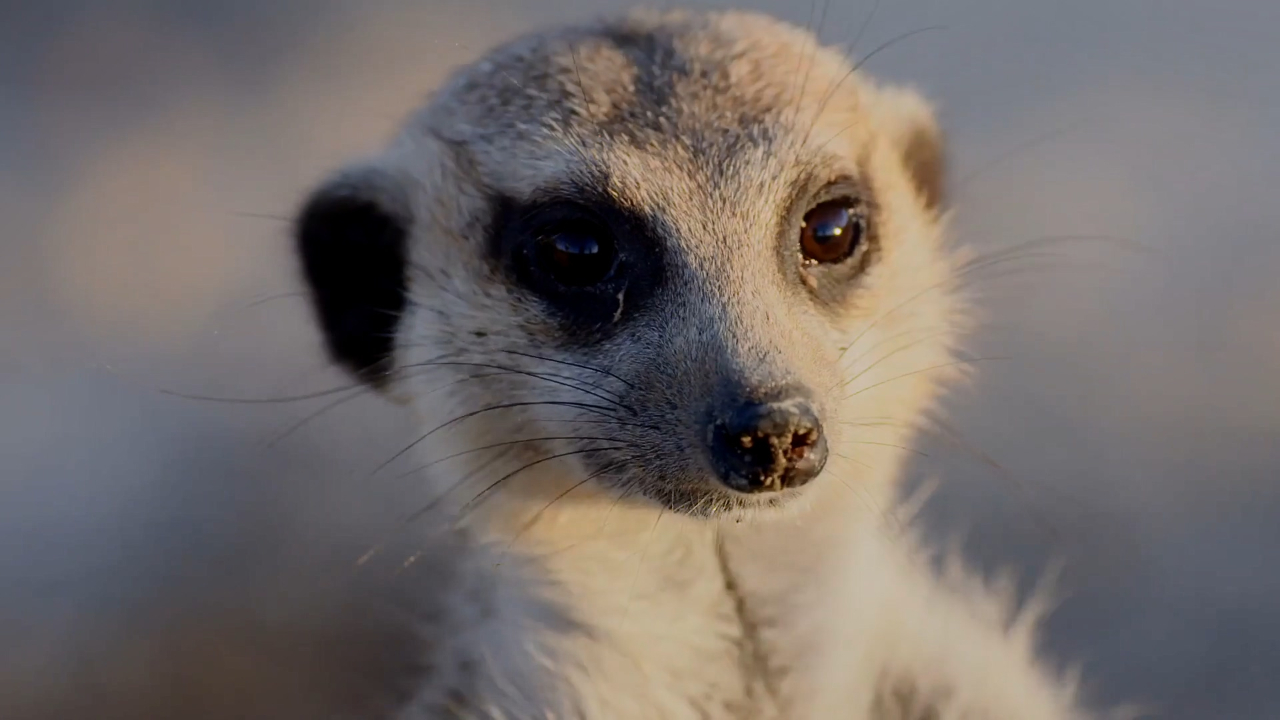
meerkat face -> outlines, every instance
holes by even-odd
[[[332,356],[370,383],[388,385],[414,401],[436,430],[446,426],[477,448],[506,445],[547,461],[563,462],[586,478],[693,515],[781,504],[838,474],[847,486],[897,458],[873,452],[883,439],[858,428],[911,422],[933,397],[934,371],[947,363],[960,307],[948,284],[955,265],[940,243],[941,140],[930,109],[912,92],[876,86],[806,32],[755,13],[635,13],[621,20],[524,37],[459,71],[383,153],[352,165],[317,189],[300,212],[295,239]]]

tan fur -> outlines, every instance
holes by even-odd
[[[1040,666],[1030,626],[1016,625],[996,595],[968,580],[939,578],[892,510],[914,426],[933,406],[942,385],[965,374],[955,352],[971,313],[960,291],[964,256],[944,243],[942,138],[927,102],[909,90],[881,87],[799,29],[753,13],[638,12],[616,22],[537,34],[511,42],[456,75],[383,153],[347,169],[342,180],[410,222],[408,305],[397,329],[393,391],[414,404],[429,435],[416,448],[423,462],[509,440],[577,435],[607,438],[627,450],[546,460],[593,444],[551,439],[462,455],[424,470],[440,525],[458,523],[476,538],[466,563],[485,580],[441,585],[459,610],[423,627],[427,666],[458,680],[448,687],[429,678],[403,717],[513,718],[779,718],[1054,720],[1081,717],[1070,686]],[[650,302],[664,311],[589,344],[568,343],[551,312],[504,274],[485,248],[496,194],[523,200],[567,180],[595,187],[619,205],[658,220],[668,259],[664,286]],[[810,485],[763,502],[709,489],[699,457],[699,405],[726,376],[756,387],[801,384],[817,395],[832,453],[824,473]],[[826,281],[779,272],[777,243],[787,239],[796,196],[840,176],[854,178],[873,201],[876,244],[865,270],[816,300],[805,291]],[[448,421],[494,404],[545,400],[591,403],[608,411],[526,405]],[[632,311],[626,289],[618,294],[615,321]],[[475,379],[480,364],[508,369]],[[616,396],[636,411],[625,413],[605,401]],[[619,465],[581,485],[611,461]]]

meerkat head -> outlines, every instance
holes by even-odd
[[[382,153],[349,166],[315,190],[299,213],[295,240],[332,357],[371,384],[392,388],[417,404],[433,431],[446,425],[472,447],[512,446],[599,483],[689,514],[713,514],[783,504],[838,475],[845,485],[878,482],[899,459],[873,428],[906,427],[930,402],[958,330],[961,308],[948,282],[957,266],[941,244],[942,142],[930,107],[913,92],[876,85],[805,31],[757,14],[662,12],[533,35],[511,42],[457,73]]]

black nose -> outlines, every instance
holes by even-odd
[[[827,460],[827,446],[818,417],[811,404],[800,398],[780,402],[743,404],[728,415],[711,423],[707,437],[713,463],[723,483],[734,490],[753,493],[778,491],[803,485],[818,475]]]

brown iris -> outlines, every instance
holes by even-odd
[[[860,205],[849,199],[839,199],[820,203],[808,211],[803,218],[800,241],[802,253],[807,261],[826,264],[839,262],[851,256],[861,243],[865,234],[866,221]]]

